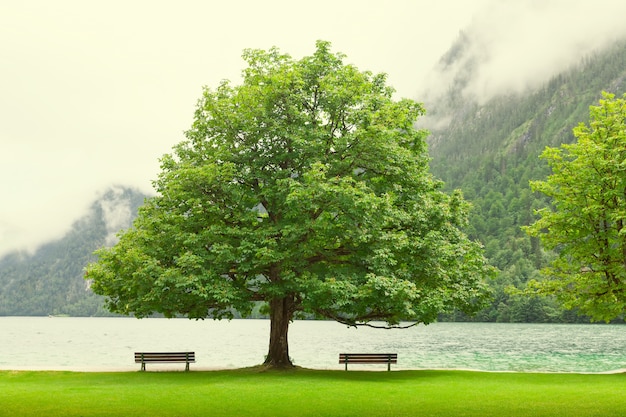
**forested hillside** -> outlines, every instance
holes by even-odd
[[[546,163],[538,158],[545,146],[556,146],[574,141],[572,128],[581,122],[588,122],[589,106],[597,103],[603,89],[621,96],[626,90],[626,43],[620,43],[603,52],[583,59],[578,66],[553,78],[539,89],[525,94],[508,95],[503,94],[482,105],[456,96],[471,75],[471,68],[457,79],[445,98],[432,109],[432,118],[450,121],[446,127],[432,130],[429,140],[432,173],[444,180],[448,189],[460,188],[474,207],[470,220],[469,234],[484,243],[489,260],[501,270],[494,284],[495,298],[492,307],[479,314],[474,320],[512,322],[586,321],[571,312],[565,312],[551,300],[511,296],[504,290],[508,286],[523,287],[529,278],[540,278],[538,272],[551,254],[543,251],[537,239],[531,239],[521,230],[521,226],[530,224],[534,218],[533,210],[548,203],[539,195],[533,194],[529,187],[529,180],[545,178],[549,171]],[[466,39],[461,39],[442,60],[442,66],[459,54]]]
[[[74,223],[71,230],[59,240],[47,243],[37,249],[34,254],[15,252],[0,259],[0,315],[66,315],[79,316],[110,315],[103,307],[103,299],[89,291],[88,284],[83,278],[83,269],[89,262],[94,260],[93,251],[103,245],[113,243],[117,232],[121,229],[129,227],[145,197],[141,192],[127,188],[117,187],[109,190],[92,204],[88,214]]]

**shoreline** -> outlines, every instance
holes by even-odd
[[[8,367],[0,366],[0,372],[64,372],[87,373],[112,373],[135,372],[142,372],[138,367],[104,367],[100,366],[86,367],[55,367],[33,366],[24,366]],[[442,371],[446,372],[453,371],[469,372],[492,373],[546,374],[564,375],[566,374],[577,375],[610,375],[626,373],[626,368],[598,372],[568,371],[557,372],[549,371],[510,371],[486,370],[463,368],[413,368],[409,369],[403,368],[392,369],[391,372],[420,371]],[[189,372],[206,372],[236,370],[242,370],[252,367],[210,367],[202,366],[194,367],[192,365]],[[149,373],[170,372],[187,372],[183,369],[179,369],[174,366],[158,366],[155,364],[152,369],[145,371]],[[323,369],[313,368],[305,368],[297,367],[302,369],[314,371],[338,371],[345,372],[343,368],[327,368]],[[350,371],[354,372],[387,372],[387,370],[358,368]]]

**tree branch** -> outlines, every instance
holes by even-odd
[[[420,323],[416,321],[406,325],[380,325],[372,324],[371,321],[376,320],[380,320],[384,321],[390,317],[390,315],[379,312],[372,312],[366,315],[348,318],[335,314],[325,309],[317,309],[316,313],[324,317],[326,317],[345,325],[356,328],[361,327],[367,327],[381,329],[404,329],[416,326]]]

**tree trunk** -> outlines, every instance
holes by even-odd
[[[293,366],[289,357],[288,338],[288,328],[293,315],[293,307],[294,303],[292,295],[281,298],[273,299],[269,302],[270,312],[270,335],[269,350],[264,365],[273,368],[292,368]]]

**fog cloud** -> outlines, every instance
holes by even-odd
[[[424,94],[429,102],[436,102],[437,98],[458,86],[453,83],[467,77],[472,77],[460,90],[452,93],[483,103],[498,94],[523,91],[540,85],[556,74],[580,62],[584,58],[626,36],[626,26],[623,21],[626,14],[626,2],[619,0],[581,1],[555,0],[518,0],[513,2],[492,1],[476,14],[469,25],[463,29],[457,40],[459,49],[453,62],[439,62],[427,78]]]

